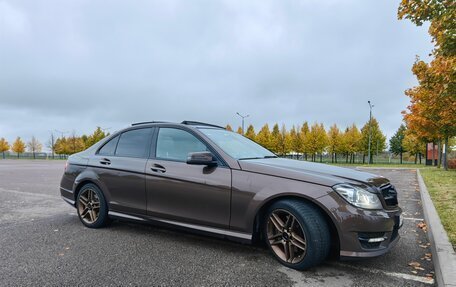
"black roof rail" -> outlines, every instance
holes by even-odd
[[[184,120],[186,121],[182,121],[181,124],[188,125],[192,125],[205,126],[214,127],[224,129],[226,128],[221,126],[206,123],[195,121],[190,121]]]
[[[164,121],[148,121],[146,122],[139,122],[131,124],[131,126],[134,126],[146,124],[161,123],[168,123]]]

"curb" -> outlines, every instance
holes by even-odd
[[[426,221],[428,229],[427,235],[431,244],[431,248],[433,257],[432,257],[435,269],[435,278],[438,286],[456,286],[456,255],[441,222],[419,170],[420,169],[416,169],[421,198],[422,205],[424,213],[424,217]]]

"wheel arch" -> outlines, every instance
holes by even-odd
[[[340,241],[339,232],[333,219],[330,215],[328,210],[327,210],[313,200],[303,196],[297,195],[280,195],[266,200],[258,210],[255,216],[254,220],[252,242],[255,244],[264,244],[262,232],[261,226],[262,227],[265,219],[265,215],[269,207],[276,202],[283,200],[299,200],[307,203],[312,205],[318,209],[324,217],[327,223],[330,230],[331,240],[331,250],[330,257],[339,257]]]

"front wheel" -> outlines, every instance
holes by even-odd
[[[317,265],[326,259],[330,251],[330,232],[326,221],[320,210],[311,204],[297,200],[281,200],[271,205],[266,214],[264,222],[263,235],[269,248],[277,260],[286,266],[294,269],[303,270]]]
[[[105,226],[109,222],[108,211],[107,205],[103,194],[97,186],[93,184],[85,184],[81,189],[77,197],[77,210],[78,216],[82,223],[86,226],[90,228],[99,228]]]

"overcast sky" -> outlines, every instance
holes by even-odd
[[[425,58],[432,48],[426,27],[417,27],[407,21],[397,21],[397,1],[360,0],[248,1],[187,1],[168,0],[158,1],[8,1],[0,0],[0,136],[12,142],[17,135],[28,141],[34,134],[45,144],[51,131],[89,133],[97,126],[115,131],[134,122],[156,120],[174,121],[195,120],[224,125],[230,122],[236,129],[241,120],[234,113],[250,114],[245,124],[253,123],[257,131],[265,123],[294,124],[322,122],[327,126],[336,123],[343,128],[353,123],[362,126],[369,118],[368,99],[374,103],[374,116],[378,118],[382,130],[390,137],[402,122],[401,111],[407,107],[408,99],[402,92],[416,83],[410,69],[417,55]]]

